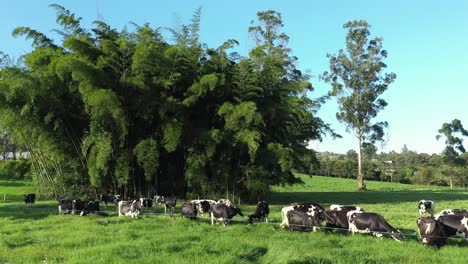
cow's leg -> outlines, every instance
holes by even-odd
[[[210,212],[211,220],[211,225],[214,225],[214,217],[213,212]]]

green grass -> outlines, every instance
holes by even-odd
[[[94,215],[89,217],[69,216],[58,216],[54,201],[38,201],[35,207],[26,209],[20,200],[0,204],[0,263],[467,263],[468,243],[458,239],[450,239],[448,245],[438,250],[422,246],[414,236],[409,236],[403,244],[388,238],[381,239],[364,235],[329,234],[325,232],[309,233],[290,232],[280,229],[277,225],[263,224],[247,225],[241,217],[226,228],[221,225],[211,226],[206,218],[195,221],[161,215],[144,215],[139,219],[134,220],[124,217]],[[422,198],[435,200],[437,211],[447,208],[468,208],[468,189],[453,190],[429,186],[420,186],[375,182],[367,182],[370,191],[356,191],[356,180],[302,176],[305,185],[276,187],[270,199],[271,221],[280,221],[280,208],[291,202],[318,202],[326,206],[334,203],[359,205],[367,210],[380,213],[395,227],[409,234],[416,234],[417,202]],[[0,194],[7,191],[12,194],[20,195],[31,190],[26,181],[13,187],[0,180]],[[242,205],[243,212],[247,215],[253,211],[254,206]],[[106,209],[111,212],[114,207]]]

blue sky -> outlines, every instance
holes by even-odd
[[[180,23],[187,23],[197,7],[202,6],[201,40],[212,48],[231,38],[240,41],[238,51],[245,56],[253,44],[247,30],[257,11],[272,9],[281,12],[285,26],[284,30],[290,37],[289,45],[299,60],[299,69],[309,71],[316,77],[328,68],[327,53],[337,53],[339,49],[345,47],[345,32],[341,26],[349,20],[364,19],[370,23],[372,36],[384,37],[384,47],[389,53],[387,60],[388,70],[397,74],[397,79],[383,96],[389,104],[376,119],[388,121],[390,125],[388,143],[381,151],[400,151],[405,143],[409,149],[419,152],[440,153],[445,145],[436,140],[437,131],[443,124],[457,117],[468,128],[468,15],[468,1],[437,1],[433,0],[419,1],[373,1],[369,0],[341,1],[306,1],[252,0],[248,1],[194,0],[149,1],[97,0],[65,1],[19,0],[2,2],[2,18],[0,22],[0,50],[16,57],[30,50],[30,42],[11,37],[12,30],[19,26],[28,26],[53,36],[52,29],[56,28],[54,10],[48,6],[53,3],[61,4],[83,18],[83,25],[89,28],[98,15],[115,28],[132,27],[129,22],[140,24],[150,22],[153,26],[173,27]],[[344,153],[357,147],[356,141],[335,118],[337,107],[335,101],[328,101],[317,114],[344,137],[334,140],[326,136],[322,142],[315,142],[314,147],[320,151],[328,151]],[[315,78],[311,78],[316,90],[311,96],[318,96],[326,93],[330,87]]]

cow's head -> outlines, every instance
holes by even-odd
[[[131,205],[130,207],[131,217],[134,218],[138,218],[139,214],[140,214],[140,210],[141,210],[138,202],[136,201],[138,200],[134,200]]]
[[[400,242],[402,242],[405,238],[404,234],[399,230],[395,230],[391,232],[391,237]]]
[[[235,214],[237,214],[242,217],[244,217],[243,213],[242,213],[240,208],[233,206],[231,206],[231,208]]]

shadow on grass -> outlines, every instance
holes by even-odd
[[[400,190],[396,191],[367,191],[345,192],[273,192],[271,196],[270,204],[275,205],[283,205],[298,202],[314,202],[328,204],[372,204],[389,203],[412,202],[416,202],[422,199],[430,199],[435,201],[440,200],[448,201],[459,200],[465,200],[468,192],[463,190],[432,191],[422,190]]]

